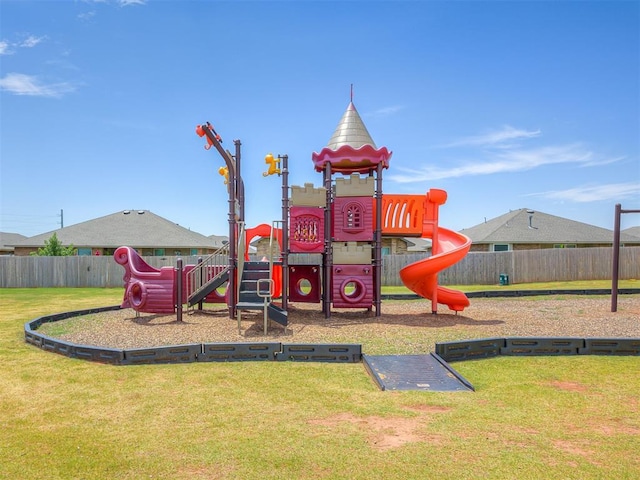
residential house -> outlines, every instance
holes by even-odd
[[[55,234],[62,245],[75,247],[77,255],[112,255],[119,246],[129,246],[135,248],[142,256],[206,255],[212,253],[221,247],[228,241],[227,237],[217,236],[210,237],[194,232],[147,210],[125,210],[116,213],[31,237],[14,240],[9,246],[15,249],[15,255],[25,256],[37,251]]]
[[[12,233],[0,232],[0,255],[14,255],[14,248],[12,245],[27,238],[26,236],[16,233]]]
[[[607,229],[529,209],[524,209],[515,210],[470,228],[459,231],[472,239],[471,251],[503,251],[533,249],[557,248],[607,247],[613,244],[613,231]],[[640,238],[624,233],[621,236],[621,242],[630,246],[640,246]]]

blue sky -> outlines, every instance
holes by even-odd
[[[518,208],[528,208],[612,229],[615,203],[629,209],[640,209],[640,3],[633,1],[339,1],[28,1],[1,1],[0,6],[0,231],[34,235],[58,229],[63,209],[65,227],[125,209],[146,209],[199,233],[227,235],[227,191],[218,172],[223,160],[194,133],[196,125],[210,120],[233,153],[233,139],[241,139],[248,226],[281,218],[281,179],[263,176],[265,153],[289,154],[290,185],[321,184],[321,175],[314,172],[310,155],[323,149],[349,103],[352,83],[356,107],[376,144],[393,150],[389,169],[384,171],[384,192],[422,194],[430,188],[446,189],[449,201],[440,210],[441,225],[459,231]],[[640,225],[640,215],[624,215],[622,228]]]

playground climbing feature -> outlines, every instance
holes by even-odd
[[[187,303],[191,305],[205,301],[227,302],[230,318],[237,318],[240,332],[241,310],[264,309],[264,333],[269,319],[286,326],[287,302],[321,303],[326,318],[330,317],[332,308],[367,309],[381,315],[382,245],[392,237],[418,237],[432,240],[432,255],[400,270],[401,281],[413,292],[432,301],[431,313],[437,313],[438,305],[445,305],[457,313],[470,305],[464,293],[438,286],[438,274],[462,259],[469,250],[471,242],[466,236],[439,226],[439,208],[446,203],[447,192],[433,188],[425,194],[398,195],[383,193],[383,171],[389,169],[392,152],[385,147],[376,146],[351,99],[326,146],[311,155],[314,170],[323,174],[321,187],[306,182],[303,186],[288,186],[288,156],[268,154],[264,159],[267,169],[262,176],[282,178],[283,219],[246,229],[244,223],[244,186],[240,172],[240,140],[235,140],[235,155],[222,147],[222,139],[209,122],[196,126],[196,134],[206,140],[205,150],[215,147],[225,163],[217,171],[223,178],[229,194],[229,247],[195,266],[189,265],[179,271],[173,267],[151,268],[132,248],[122,247],[116,251],[116,259],[125,269],[125,293],[122,306],[149,313],[173,313]],[[269,253],[262,258],[250,258],[249,243],[257,237],[270,237]],[[225,282],[226,294],[222,295],[219,290]]]

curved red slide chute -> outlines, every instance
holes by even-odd
[[[438,273],[460,261],[469,251],[472,241],[462,234],[438,226],[438,207],[446,202],[447,196],[446,190],[432,189],[424,196],[412,195],[383,195],[383,233],[394,235],[419,235],[432,240],[432,256],[408,265],[400,270],[399,274],[404,285],[415,293],[432,301],[432,311],[436,312],[438,303],[446,305],[453,311],[461,311],[469,305],[469,300],[463,292],[438,286]]]
[[[400,270],[400,277],[405,286],[422,297],[432,300],[432,311],[436,311],[435,307],[438,303],[446,305],[453,311],[462,311],[470,304],[469,300],[463,292],[446,288],[438,285],[437,273],[447,268],[461,260],[468,252],[472,241],[464,235],[444,228],[438,227],[438,241],[441,251],[432,256],[406,266]]]

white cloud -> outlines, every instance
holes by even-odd
[[[46,37],[36,37],[32,35],[30,35],[23,41],[18,45],[21,47],[26,48],[30,48],[34,47],[43,41]]]
[[[82,21],[88,21],[92,19],[92,18],[96,16],[96,11],[88,11],[90,12],[82,13],[78,14],[77,17]]]
[[[32,35],[28,35],[24,40],[20,41],[12,41],[12,42],[5,40],[0,41],[0,55],[10,55],[14,54],[17,48],[33,48],[46,39],[46,36],[38,37]]]
[[[451,178],[523,171],[534,169],[542,166],[558,164],[576,164],[580,166],[591,166],[604,163],[609,163],[620,159],[597,159],[594,153],[584,149],[579,143],[566,145],[541,147],[536,149],[514,149],[502,150],[492,155],[488,160],[477,162],[469,162],[463,165],[445,168],[433,165],[428,165],[418,169],[399,168],[407,174],[388,174],[386,178],[391,181],[399,183],[413,183]]]
[[[581,168],[605,165],[621,161],[626,157],[602,157],[579,143],[532,147],[528,148],[518,144],[518,140],[526,140],[537,139],[541,134],[541,130],[525,130],[506,125],[499,129],[478,135],[461,138],[451,143],[441,146],[441,148],[458,149],[465,152],[465,158],[476,157],[474,160],[458,161],[456,165],[444,168],[440,165],[425,165],[418,168],[410,168],[394,167],[400,173],[386,175],[388,180],[399,183],[417,183],[451,178],[519,172],[531,170],[546,166],[568,164]]]
[[[540,136],[541,132],[540,130],[530,131],[521,129],[517,129],[509,125],[505,125],[500,130],[488,132],[480,135],[464,137],[455,141],[441,146],[442,148],[446,148],[468,146],[497,146],[503,143],[515,140],[532,138]]]
[[[405,107],[397,104],[396,106],[391,106],[379,109],[369,113],[365,114],[365,116],[370,117],[383,117],[395,114],[396,113]]]
[[[139,6],[146,5],[148,0],[80,0],[84,3],[91,5],[97,5],[99,4],[112,6],[113,5],[117,5],[118,7]],[[81,13],[77,15],[78,19],[84,22],[88,22],[94,19],[99,14],[95,9],[90,11]]]
[[[537,196],[555,200],[563,200],[581,203],[608,200],[620,200],[630,198],[638,198],[640,195],[640,182],[630,182],[626,183],[622,183],[588,186],[577,187],[569,189],[536,193],[530,194],[525,196]]]
[[[67,82],[44,84],[35,76],[17,73],[10,73],[0,79],[0,90],[7,91],[16,95],[36,96],[47,97],[59,97],[66,93],[71,92],[75,90],[75,86]]]
[[[6,41],[2,40],[4,41],[0,41],[0,55],[9,55],[14,53],[12,49],[11,50],[11,45]]]

